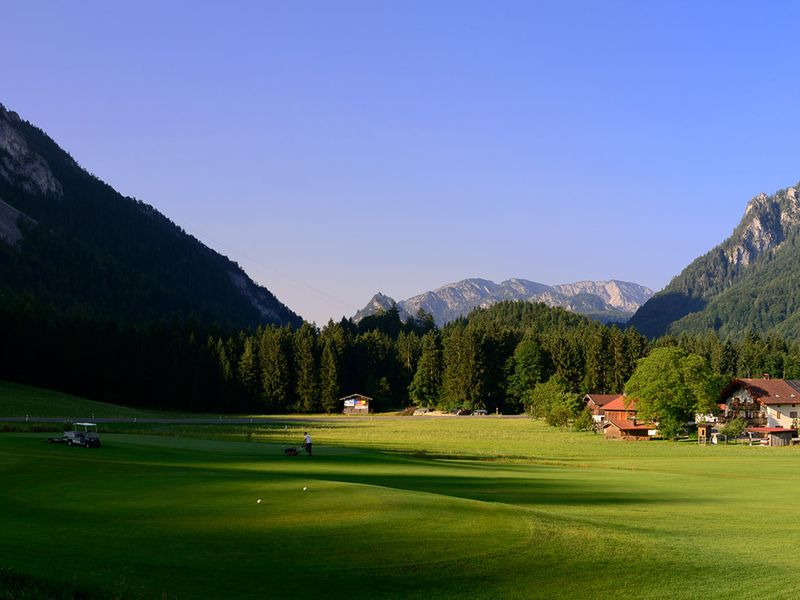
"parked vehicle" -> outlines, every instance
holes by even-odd
[[[456,415],[464,416],[465,415],[471,415],[472,411],[469,409],[463,408],[461,409],[457,409],[455,412]]]
[[[473,416],[485,416],[489,413],[484,409],[479,409],[472,412]]]
[[[77,445],[85,447],[101,447],[100,439],[97,430],[97,425],[93,423],[87,423],[81,422],[71,424],[72,429],[64,431],[62,438],[49,438],[47,443],[63,443],[69,446]]]

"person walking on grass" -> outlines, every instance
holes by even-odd
[[[304,436],[305,449],[308,455],[311,456],[312,454],[312,441],[311,436],[307,433],[309,432],[304,432]]]

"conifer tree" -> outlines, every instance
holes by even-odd
[[[610,362],[610,371],[608,381],[608,393],[620,393],[623,389],[625,383],[630,376],[630,372],[628,366],[628,359],[626,350],[627,346],[626,339],[620,329],[615,326],[611,326],[609,330],[608,339],[608,351]]]
[[[439,337],[436,331],[429,331],[422,337],[422,344],[421,354],[413,380],[409,388],[410,399],[416,404],[425,407],[432,407],[438,404],[441,392],[442,372],[442,353]]]
[[[228,346],[220,337],[216,343],[216,353],[220,371],[225,382],[229,382],[233,380],[233,369],[229,352]]]
[[[260,371],[255,342],[255,338],[247,336],[244,340],[243,348],[238,367],[238,378],[249,400],[254,404],[259,395],[260,381]]]
[[[554,365],[554,375],[561,381],[566,383],[572,391],[576,391],[580,388],[583,377],[584,359],[581,347],[576,338],[575,332],[562,328],[551,341],[550,350]]]
[[[646,338],[640,334],[635,329],[629,328],[624,331],[623,337],[624,339],[624,347],[625,361],[622,375],[625,381],[630,378],[637,366],[639,360],[648,354],[648,343]],[[615,393],[623,388],[616,388]]]
[[[341,408],[339,404],[339,400],[342,394],[342,387],[344,371],[344,360],[345,335],[341,326],[330,321],[321,335],[322,350],[320,364],[320,392],[322,409],[328,413],[339,412]]]
[[[481,345],[481,337],[474,329],[467,326],[460,325],[451,329],[444,342],[444,369],[442,387],[442,403],[445,409],[465,408],[472,409],[483,407],[483,403],[485,388],[485,359]]]
[[[302,412],[314,412],[320,410],[318,376],[318,367],[316,341],[316,329],[306,322],[293,334],[294,362],[296,378],[295,386],[298,408]]]
[[[404,332],[400,332],[397,338],[396,343],[398,355],[404,376],[410,380],[415,373],[421,350],[421,342],[419,336],[412,331],[408,333]]]
[[[366,395],[371,396],[376,402],[377,407],[386,406],[388,402],[399,400],[395,396],[401,389],[392,385],[392,381],[397,381],[397,375],[399,368],[396,346],[390,337],[384,332],[377,330],[373,330],[360,334],[356,339],[357,358],[360,372],[359,385]]]
[[[583,388],[585,392],[605,393],[609,391],[608,379],[610,370],[608,329],[601,324],[592,328],[587,337],[585,352],[585,358],[583,380]]]
[[[284,412],[293,404],[291,378],[292,355],[291,350],[291,333],[288,328],[266,327],[261,334],[259,350],[259,357],[261,369],[261,384],[265,410],[272,412]]]

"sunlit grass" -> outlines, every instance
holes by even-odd
[[[790,598],[800,582],[790,541],[799,534],[793,500],[800,490],[800,455],[797,448],[703,447],[687,443],[654,442],[636,443],[609,442],[598,436],[555,430],[528,419],[467,418],[338,420],[266,427],[215,427],[153,426],[160,435],[105,433],[102,449],[79,449],[41,444],[42,435],[0,434],[0,564],[24,576],[101,587],[118,597],[289,597],[301,590],[306,597],[516,598],[547,597],[741,597],[747,595]],[[303,429],[312,432],[316,456],[285,457],[281,446],[300,443]],[[58,541],[71,540],[68,550]]]

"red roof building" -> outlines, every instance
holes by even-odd
[[[723,420],[742,418],[746,420],[753,426],[761,426],[776,427],[788,429],[797,428],[800,411],[800,381],[796,380],[773,379],[766,377],[761,379],[743,378],[734,379],[721,392],[721,408]]]
[[[608,395],[604,394],[586,394],[583,399],[584,404],[591,412],[596,426],[599,427],[605,419],[604,407],[610,402],[622,396],[618,394],[612,394]]]
[[[606,438],[633,440],[648,439],[657,435],[657,426],[652,423],[637,421],[637,410],[634,402],[623,395],[620,395],[605,404],[603,408],[605,419],[602,425]]]
[[[612,419],[621,420],[634,419],[637,411],[634,402],[622,395],[621,395],[604,405],[603,409],[606,419]]]
[[[648,439],[656,435],[657,431],[655,425],[638,422],[634,419],[633,420],[610,418],[607,419],[603,426],[604,431],[606,438],[615,439],[637,440],[642,439]]]

